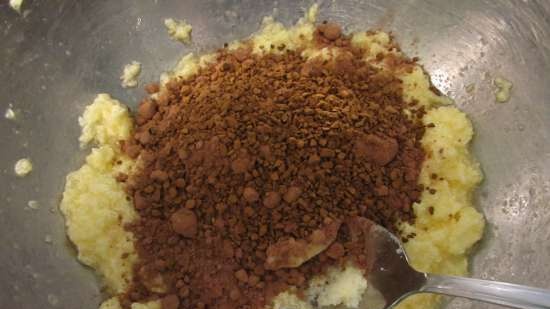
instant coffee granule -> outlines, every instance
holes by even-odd
[[[189,79],[172,79],[162,91],[154,84],[146,88],[157,97],[142,100],[137,113],[135,134],[121,145],[128,155],[139,159],[140,167],[134,174],[123,177],[139,218],[127,227],[135,236],[135,245],[139,258],[129,290],[120,299],[127,308],[131,302],[161,299],[163,308],[263,308],[278,294],[293,286],[299,295],[312,277],[323,274],[329,267],[342,267],[349,263],[366,270],[369,264],[360,241],[370,226],[369,219],[397,233],[399,222],[414,221],[411,205],[418,200],[423,189],[417,182],[424,155],[420,142],[425,130],[420,120],[425,110],[403,101],[402,82],[390,72],[375,67],[362,60],[363,50],[352,48],[349,39],[336,24],[324,23],[315,32],[318,46],[339,46],[339,54],[331,60],[303,59],[299,51],[285,51],[285,46],[268,46],[285,52],[281,54],[252,55],[247,47],[232,51],[222,48],[215,62]],[[392,63],[409,66],[412,61],[391,59]]]

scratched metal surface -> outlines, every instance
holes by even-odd
[[[77,117],[97,92],[107,92],[132,105],[144,94],[140,89],[126,90],[120,88],[118,79],[122,66],[132,60],[143,62],[142,81],[153,80],[186,52],[214,49],[225,42],[248,35],[257,28],[262,16],[272,14],[286,22],[295,21],[311,3],[306,1],[228,1],[170,1],[118,0],[72,1],[66,0],[28,1],[23,4],[23,17],[8,8],[7,1],[0,1],[0,111],[4,111],[11,102],[18,116],[15,121],[0,119],[0,180],[0,308],[97,308],[102,297],[100,287],[92,272],[75,261],[74,254],[64,235],[63,221],[57,209],[64,182],[64,175],[82,164],[83,154],[76,143],[79,132]],[[458,106],[470,114],[477,132],[474,149],[487,178],[477,196],[478,204],[489,222],[485,238],[472,261],[472,276],[550,288],[550,125],[550,2],[543,0],[482,1],[368,0],[321,1],[321,18],[336,20],[348,25],[348,30],[374,28],[394,31],[403,48],[412,56],[419,56],[438,87],[456,100]],[[162,23],[164,17],[184,18],[193,25],[194,43],[188,48],[169,40]],[[494,76],[504,76],[514,83],[513,96],[507,104],[494,103],[491,81]],[[23,180],[14,176],[13,164],[20,157],[30,157],[36,166],[34,172]],[[453,300],[449,308],[490,308],[494,307],[463,300]],[[28,200],[37,200],[40,206],[37,211],[27,207]]]

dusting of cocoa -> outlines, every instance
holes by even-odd
[[[178,296],[174,294],[170,294],[162,298],[161,303],[161,305],[162,309],[178,309],[180,301],[179,300]]]
[[[314,40],[319,47],[333,46],[350,48],[350,51],[352,51],[350,47],[350,36],[344,35],[342,29],[340,25],[336,23],[325,21],[317,27],[314,33]]]
[[[127,227],[135,236],[135,246],[139,257],[129,290],[120,298],[126,308],[130,302],[160,299],[164,309],[187,308],[263,308],[276,295],[292,286],[303,289],[311,278],[326,271],[329,266],[342,266],[350,262],[363,269],[368,265],[362,242],[371,225],[367,218],[399,234],[398,222],[414,220],[411,204],[418,201],[423,188],[417,183],[424,156],[420,143],[425,130],[420,120],[424,110],[402,100],[402,83],[398,78],[363,61],[360,53],[350,47],[349,39],[337,24],[323,23],[315,32],[317,44],[343,47],[341,55],[330,61],[304,60],[298,51],[285,51],[283,46],[277,47],[284,55],[252,55],[247,47],[235,51],[221,50],[216,62],[203,69],[193,78],[171,80],[162,91],[155,85],[147,86],[147,92],[159,94],[143,101],[137,111],[135,135],[122,143],[122,149],[133,158],[140,157],[141,168],[132,174],[118,178],[126,184],[139,218]],[[405,116],[404,109],[410,110],[412,116]]]
[[[186,208],[181,208],[175,212],[170,216],[170,221],[173,231],[183,236],[188,238],[192,238],[196,235],[198,226],[197,218],[193,212],[187,208],[193,208],[188,206],[188,203],[186,203]]]

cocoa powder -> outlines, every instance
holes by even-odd
[[[402,82],[391,74],[365,63],[361,58],[361,52],[350,47],[349,40],[336,24],[319,25],[315,35],[319,44],[338,44],[344,51],[332,61],[304,60],[298,51],[287,51],[282,55],[251,55],[248,47],[235,51],[221,50],[216,62],[189,79],[172,79],[162,91],[155,85],[146,86],[149,93],[158,92],[157,99],[144,98],[137,112],[135,134],[122,147],[132,157],[140,157],[141,168],[124,179],[139,218],[127,227],[135,236],[135,246],[139,257],[130,289],[120,298],[127,308],[131,302],[160,299],[164,308],[262,308],[275,296],[289,287],[305,288],[309,279],[324,272],[330,266],[342,266],[349,261],[364,269],[369,265],[360,241],[371,225],[365,217],[399,234],[398,222],[414,220],[411,204],[418,201],[423,188],[417,182],[424,156],[420,142],[425,130],[420,120],[424,109],[403,102]],[[404,108],[413,111],[410,117],[403,113]]]

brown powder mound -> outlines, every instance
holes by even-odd
[[[333,61],[304,61],[298,52],[289,51],[282,55],[253,56],[244,49],[235,52],[221,51],[216,63],[187,80],[172,80],[156,99],[144,99],[136,117],[137,126],[133,138],[123,143],[123,148],[133,157],[140,156],[143,167],[126,180],[128,191],[140,218],[128,227],[135,235],[135,243],[139,258],[130,290],[121,298],[125,307],[132,301],[162,299],[163,308],[262,308],[276,295],[290,286],[305,288],[308,280],[326,270],[328,266],[352,262],[366,268],[367,261],[360,245],[365,217],[396,232],[398,221],[413,221],[412,203],[418,201],[422,188],[416,183],[424,156],[419,142],[425,130],[420,121],[424,110],[403,103],[401,82],[397,78],[362,61],[359,53],[349,50]],[[340,32],[326,25],[317,30],[327,40],[342,40]],[[404,116],[405,107],[413,111],[411,117]]]

